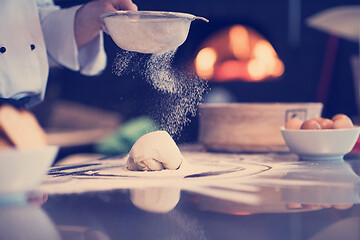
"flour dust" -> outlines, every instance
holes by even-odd
[[[118,53],[113,63],[112,67],[112,71],[115,75],[119,76],[132,73],[133,72],[137,70],[140,66],[141,61],[142,57],[139,58],[139,54],[134,52],[124,51]]]
[[[138,69],[147,81],[153,88],[161,93],[161,98],[157,100],[157,108],[151,110],[150,115],[153,119],[157,121],[160,129],[168,132],[173,137],[179,135],[183,129],[191,120],[196,114],[198,105],[201,103],[204,93],[208,90],[208,86],[207,82],[199,78],[196,74],[184,69],[180,69],[173,67],[173,61],[176,50],[157,54],[151,54],[147,59],[142,58],[140,62],[138,58],[141,54],[130,52],[125,52],[118,55],[113,64],[113,72],[118,76],[130,73],[134,69]]]

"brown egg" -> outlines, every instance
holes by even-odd
[[[299,130],[303,122],[304,121],[302,121],[298,118],[294,117],[296,118],[292,118],[287,121],[285,125],[285,129],[288,129]]]
[[[320,124],[316,121],[312,119],[304,121],[302,125],[301,124],[301,129],[308,130],[310,130],[321,129]]]
[[[314,120],[318,122],[324,119],[325,118],[319,117],[315,118],[310,119],[313,120]]]
[[[329,119],[325,118],[321,118],[317,120],[316,120],[319,124],[322,130],[323,129],[332,129],[333,127],[333,121]]]
[[[319,123],[320,125],[321,120],[322,122],[324,118],[320,117],[316,117],[318,118],[312,118],[309,120],[313,120]]]
[[[343,114],[337,114],[332,117],[332,121],[336,121],[338,119],[344,118],[348,118],[349,120],[349,117],[347,115]]]
[[[333,126],[334,129],[352,128],[353,128],[353,124],[350,118],[346,117],[348,118],[339,118],[334,121]]]

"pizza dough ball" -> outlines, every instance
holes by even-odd
[[[126,165],[129,170],[138,171],[157,171],[165,169],[174,170],[178,169],[182,163],[184,159],[179,149],[174,141],[169,134],[165,131],[155,131],[144,135],[137,140],[131,149],[129,153],[128,159]]]

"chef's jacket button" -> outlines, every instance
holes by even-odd
[[[33,51],[35,49],[35,45],[33,44],[31,44],[30,47],[31,47],[31,51]]]
[[[6,48],[4,47],[0,47],[0,53],[5,53],[6,52]]]

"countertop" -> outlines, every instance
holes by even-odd
[[[295,155],[287,153],[220,153],[186,149],[182,151],[189,167],[177,171],[149,172],[129,172],[124,167],[126,156],[96,160],[70,165],[53,167],[37,190],[29,194],[27,203],[5,204],[0,205],[0,239],[180,239],[302,239],[360,239],[360,155],[354,154],[346,155],[344,160],[328,161],[300,161]]]

